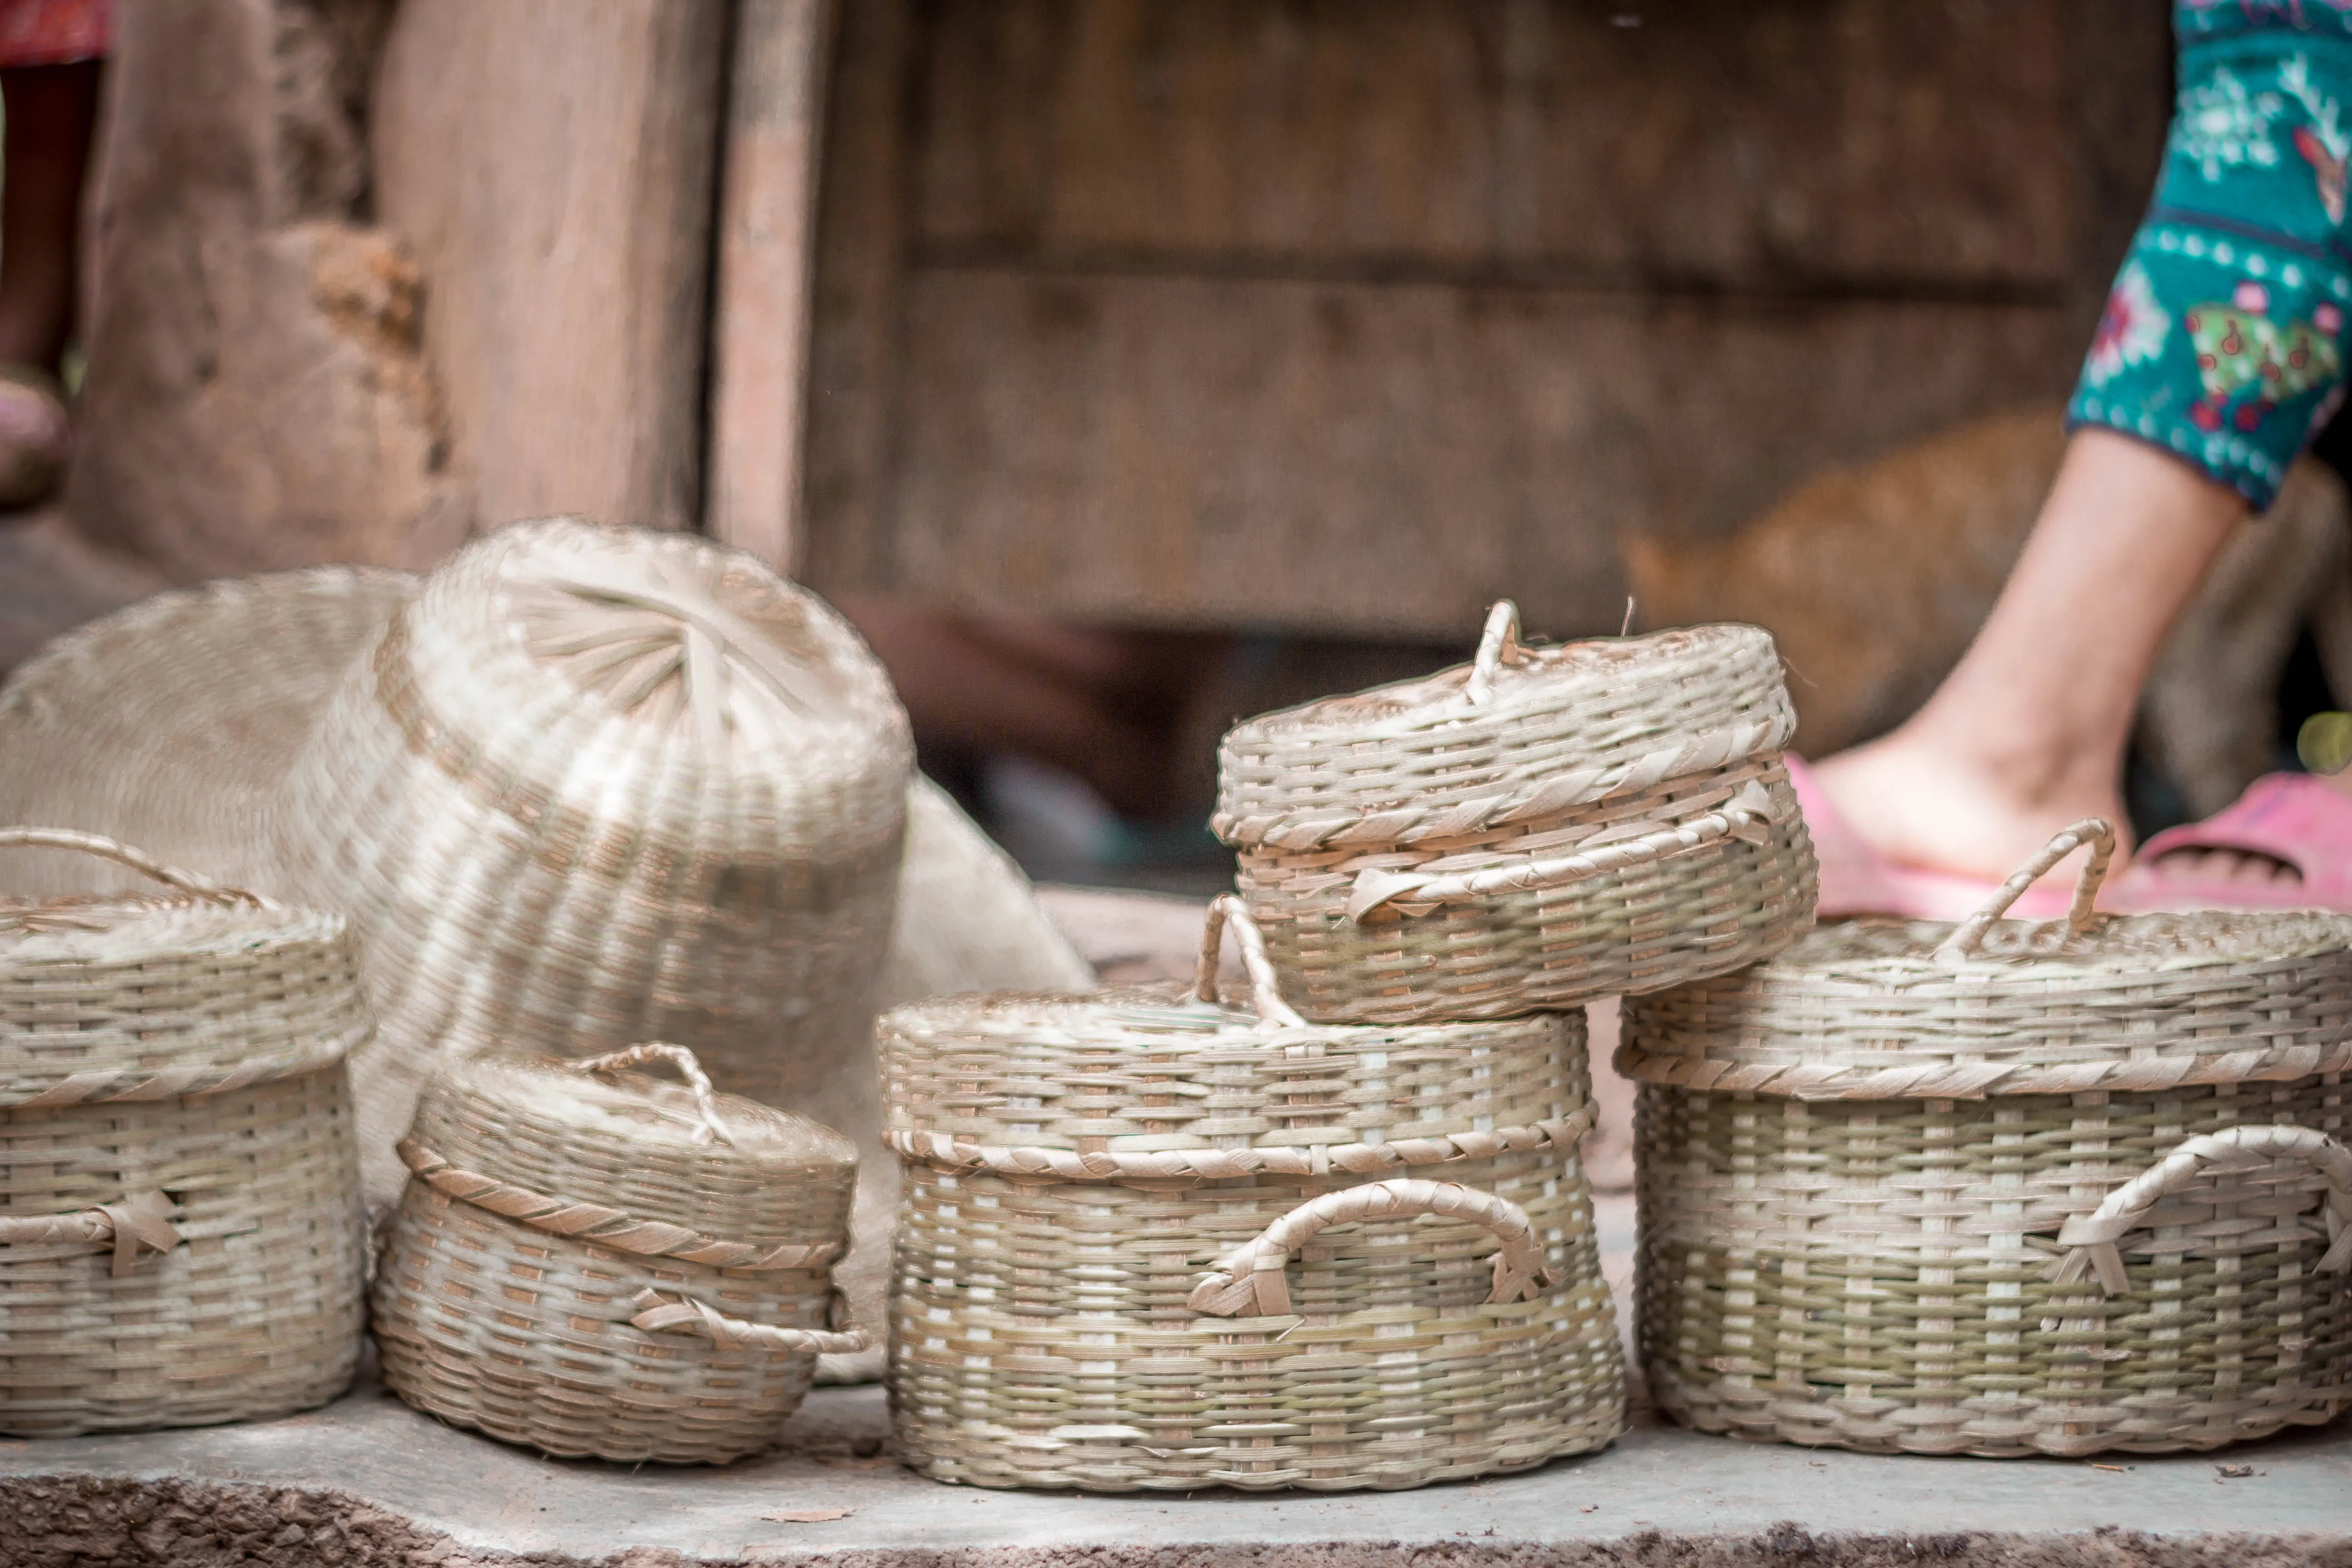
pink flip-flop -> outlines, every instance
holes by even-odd
[[[2113,907],[2139,913],[2208,909],[2323,909],[2352,913],[2352,800],[2310,774],[2273,773],[2255,780],[2234,804],[2207,820],[2161,832],[2141,848],[2131,868],[2115,884]],[[2259,854],[2294,867],[2303,878],[2299,885],[2250,884],[2163,873],[2160,857],[2181,849],[2218,849]]]
[[[1979,910],[2002,885],[2001,879],[1979,878],[1896,864],[1867,843],[1824,794],[1800,758],[1784,758],[1821,867],[1817,914],[1825,919],[1877,913],[1917,920],[1960,921]],[[2054,920],[2067,913],[2072,897],[2071,879],[2042,880],[2027,889],[2007,910],[2011,919]]]

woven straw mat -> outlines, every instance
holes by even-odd
[[[0,848],[105,858],[169,885],[145,895],[0,900],[0,1433],[46,1436],[275,1416],[329,1402],[349,1385],[360,1350],[365,1240],[344,1058],[369,1033],[357,968],[340,918],[280,906],[174,871],[126,847],[76,832],[0,830]]]
[[[803,1118],[712,1091],[688,1051],[651,1045],[583,1062],[486,1055],[447,1064],[426,1089],[400,1154],[411,1176],[389,1228],[374,1290],[374,1323],[387,1384],[411,1404],[447,1420],[557,1456],[721,1464],[769,1447],[809,1388],[817,1353],[861,1352],[866,1336],[843,1331],[829,1266],[845,1251],[855,1152],[847,1140]],[[687,1089],[623,1069],[666,1061],[682,1070]]]
[[[2352,1051],[2352,918],[2317,912],[2091,915],[2096,877],[2085,877],[2071,920],[2040,924],[1992,919],[2028,879],[2022,872],[1986,912],[1961,925],[1873,920],[1821,928],[1777,959],[1739,974],[1627,1001],[1617,1065],[1639,1088],[1639,1342],[1654,1399],[1674,1418],[1707,1431],[1871,1450],[2002,1456],[2200,1449],[2330,1418],[2352,1400],[2351,1154],[2339,1146]],[[2105,860],[2105,825],[2085,822],[2053,842],[2060,853],[2088,841]]]
[[[1216,833],[1239,851],[1239,887],[1300,1012],[1325,1022],[1392,1022],[1505,1016],[1723,973],[1780,950],[1811,925],[1816,884],[1814,858],[1780,752],[1795,722],[1770,636],[1752,626],[1711,626],[1550,647],[1520,644],[1515,608],[1497,605],[1475,662],[1436,675],[1265,715],[1235,727],[1222,742]]]
[[[362,947],[380,1040],[353,1062],[370,1197],[389,1197],[400,1176],[390,1149],[437,1058],[485,1047],[583,1057],[658,1037],[693,1048],[721,1089],[827,1116],[863,1066],[897,889],[911,748],[906,719],[880,667],[839,616],[747,555],[691,536],[559,521],[514,525],[474,543],[438,569],[346,677],[291,769],[271,826],[289,887],[350,914]]]
[[[165,861],[267,892],[281,891],[264,854],[259,822],[298,746],[343,670],[370,645],[419,580],[405,572],[325,568],[239,579],[158,595],[53,640],[0,685],[0,819],[76,828],[134,843]],[[8,867],[8,885],[37,892],[134,889],[139,876],[63,852],[37,852]]]
[[[907,1160],[893,1284],[889,1388],[900,1458],[941,1481],[1092,1490],[1400,1487],[1517,1468],[1603,1446],[1623,1427],[1624,1375],[1577,1144],[1591,1116],[1581,1012],[1502,1022],[1381,1028],[1307,1026],[1279,1000],[1255,931],[1243,930],[1258,1009],[1228,1008],[1172,985],[1066,996],[961,998],[896,1009],[879,1026],[892,1143]],[[1229,896],[1216,903],[1206,951],[1238,904]]]

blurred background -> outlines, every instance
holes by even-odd
[[[1889,727],[1930,690],[1988,608],[2058,458],[2059,411],[2153,179],[2170,108],[2168,8],[2152,0],[140,0],[110,8],[102,58],[0,68],[9,116],[0,301],[58,324],[0,350],[61,378],[73,433],[25,471],[0,535],[0,670],[58,630],[161,584],[341,559],[421,568],[480,530],[552,511],[704,531],[783,567],[843,605],[889,665],[913,713],[925,763],[1041,878],[1196,892],[1227,884],[1231,864],[1204,831],[1217,733],[1237,716],[1460,659],[1496,596],[1557,637],[1707,618],[1758,619],[1780,637],[1814,755]],[[2131,782],[2143,832],[2220,805],[2279,757],[2352,651],[2343,490],[2323,466],[2303,479],[2294,522],[2244,546],[2160,667]]]

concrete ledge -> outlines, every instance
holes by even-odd
[[[2299,1435],[2210,1457],[2084,1462],[1885,1458],[1744,1443],[1678,1431],[1646,1419],[1610,1451],[1516,1477],[1389,1494],[1103,1497],[989,1491],[936,1485],[897,1468],[881,1452],[887,1419],[879,1389],[819,1389],[773,1454],[725,1469],[639,1468],[546,1459],[439,1425],[369,1385],[322,1411],[274,1423],[123,1437],[9,1444],[0,1448],[0,1562],[24,1568],[107,1563],[560,1564],[788,1561],[916,1568],[1188,1568],[1209,1562],[1325,1568],[1559,1563],[2093,1564],[2352,1563],[2352,1431]],[[829,1522],[772,1522],[764,1513],[831,1507],[855,1510]],[[2224,1479],[2220,1463],[2252,1466],[2252,1475]]]

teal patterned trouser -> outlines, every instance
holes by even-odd
[[[2175,9],[2180,44],[2178,104],[2156,196],[2112,290],[2070,406],[2070,425],[2108,427],[2166,448],[2244,495],[2258,510],[2270,505],[2293,459],[2336,410],[2345,381],[2344,326],[2352,309],[2352,229],[2347,229],[2347,163],[2352,163],[2352,0],[2183,0]]]

